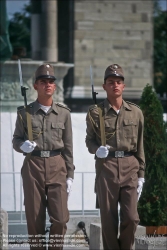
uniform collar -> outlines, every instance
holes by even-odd
[[[104,111],[105,115],[111,108],[113,109],[107,98],[104,100]],[[123,100],[121,108],[123,107],[124,108],[130,110],[132,110],[128,103]]]
[[[40,106],[37,100],[33,103],[33,105],[30,105],[30,109],[31,107],[32,106],[33,106],[34,113],[36,113],[40,108]]]
[[[106,114],[112,107],[107,98],[104,100],[104,113]]]
[[[34,112],[35,113],[41,108],[37,100],[33,103],[33,105],[31,105],[30,103],[30,108],[33,106]],[[56,105],[53,101],[51,108],[51,109],[57,113],[58,115],[58,110]]]
[[[54,110],[58,115],[58,112],[57,105],[53,102],[51,107],[53,111]]]

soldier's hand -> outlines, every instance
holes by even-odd
[[[106,145],[107,146],[101,146],[97,149],[96,154],[97,157],[100,158],[106,158],[108,155],[110,146]]]
[[[70,194],[73,181],[73,179],[69,177],[67,179],[67,189],[68,197]]]
[[[28,140],[26,140],[20,147],[21,150],[26,153],[29,153],[33,151],[37,144],[33,141],[31,142]]]
[[[138,186],[137,187],[138,199],[138,201],[140,197],[142,192],[144,182],[145,182],[144,178],[138,178]]]

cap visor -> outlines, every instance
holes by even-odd
[[[36,76],[36,80],[43,78],[47,79],[51,79],[56,80],[55,76],[49,75],[42,75],[37,77]]]
[[[124,77],[122,75],[118,74],[110,74],[106,76],[105,77],[104,79],[105,81],[108,77],[112,76],[121,77],[124,81]]]

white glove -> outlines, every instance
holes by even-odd
[[[100,158],[106,158],[108,155],[110,146],[106,145],[107,146],[101,146],[97,149],[96,154],[97,157]]]
[[[33,141],[31,142],[28,140],[26,140],[20,147],[21,150],[26,153],[29,153],[33,151],[37,144]]]
[[[68,197],[70,194],[73,181],[73,179],[69,177],[68,177],[66,182],[67,184],[67,189]]]
[[[144,181],[145,182],[144,178],[138,178],[138,186],[137,187],[138,199],[138,201],[140,197],[142,192],[143,186]]]

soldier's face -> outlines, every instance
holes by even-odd
[[[52,96],[56,88],[56,87],[55,83],[53,79],[42,79],[44,78],[37,80],[34,84],[34,89],[38,92],[38,96]]]
[[[103,85],[103,89],[107,92],[107,96],[116,97],[117,97],[121,96],[125,86],[123,79],[120,77],[111,76],[106,79],[104,84]]]

